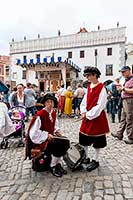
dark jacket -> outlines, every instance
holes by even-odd
[[[15,93],[12,95],[11,102],[11,107],[18,106],[19,104],[17,97],[17,93]],[[26,94],[24,94],[24,99],[23,104],[25,107],[26,98],[27,98]]]

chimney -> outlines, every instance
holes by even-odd
[[[40,34],[38,34],[38,39],[40,39]]]
[[[58,31],[58,35],[60,38],[61,33],[59,29]]]
[[[119,22],[117,22],[117,29],[119,26]]]
[[[98,25],[98,30],[100,30],[100,25]]]
[[[24,36],[24,40],[26,40],[26,36]]]
[[[14,42],[14,38],[12,38],[12,42]]]

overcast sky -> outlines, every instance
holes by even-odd
[[[97,30],[97,26],[100,25],[101,29],[113,28],[116,27],[117,22],[119,21],[120,26],[127,26],[127,35],[128,41],[133,41],[133,0],[127,0],[125,1],[119,0],[60,0],[0,0],[0,54],[9,54],[9,43],[13,37],[16,41],[23,40],[24,35],[29,39],[37,38],[38,33],[42,37],[48,37],[57,35],[58,30],[60,30],[62,35],[71,34],[78,32],[81,27],[85,26],[88,31]]]

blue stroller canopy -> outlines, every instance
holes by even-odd
[[[9,88],[0,80],[0,92],[8,92]]]

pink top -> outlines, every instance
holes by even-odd
[[[133,88],[133,77],[131,78],[129,79],[131,80],[126,81],[124,87],[127,88]],[[133,98],[133,94],[129,94],[124,91],[122,93],[122,98],[124,99],[129,98]],[[133,75],[132,74],[132,76],[133,76]]]

